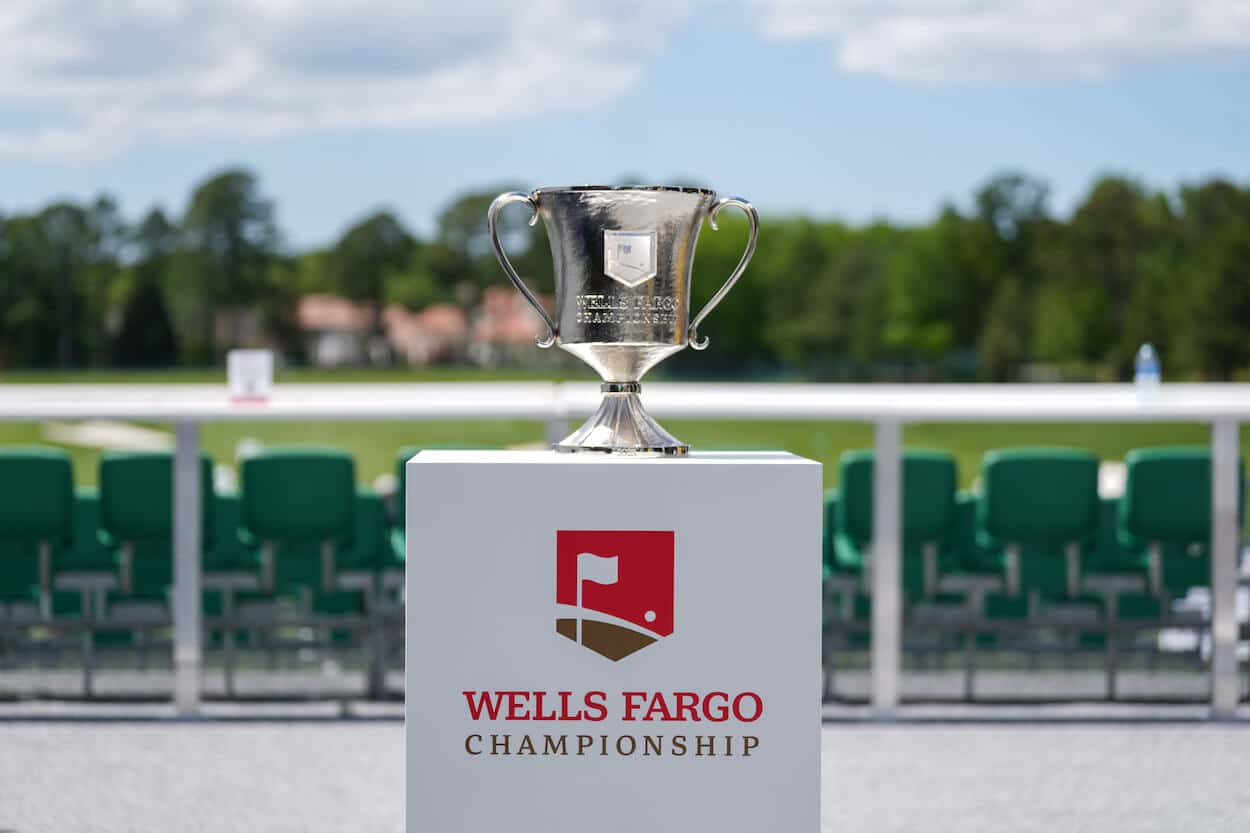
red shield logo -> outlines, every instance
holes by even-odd
[[[674,533],[670,531],[557,531],[556,575],[557,633],[613,661],[619,660],[673,633],[674,601]]]

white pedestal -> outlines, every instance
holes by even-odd
[[[816,833],[819,827],[820,742],[821,466],[785,453],[696,453],[685,459],[632,458],[546,452],[426,451],[407,465],[407,833],[695,833]]]

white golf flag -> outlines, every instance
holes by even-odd
[[[618,556],[600,556],[587,552],[577,554],[577,577],[580,595],[580,586],[583,581],[589,581],[603,585],[615,584],[618,580]]]
[[[583,610],[583,583],[587,581],[602,585],[610,585],[618,582],[618,556],[600,556],[587,552],[577,554],[577,610]],[[576,641],[582,644],[582,618],[578,617],[576,627]]]

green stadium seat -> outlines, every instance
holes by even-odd
[[[833,555],[833,539],[835,527],[838,498],[838,489],[831,488],[824,492],[822,504],[822,557],[823,575],[826,581],[831,578],[837,569],[836,562]]]
[[[386,641],[378,604],[378,569],[387,546],[385,506],[377,494],[356,487],[354,459],[345,452],[328,448],[291,447],[268,449],[244,461],[241,470],[242,502],[241,539],[261,556],[263,589],[298,598],[301,615],[316,614],[318,627],[330,644],[345,644],[354,638],[353,624],[367,614],[372,646],[367,678],[369,695],[379,697],[385,692]],[[253,614],[250,604],[240,605],[243,621],[263,625],[265,613]]]
[[[1075,597],[1081,594],[1081,553],[1090,547],[1097,535],[1099,519],[1098,458],[1086,450],[1058,448],[1018,448],[992,451],[984,456],[982,474],[983,489],[978,509],[978,534],[983,547],[1002,553],[1007,595],[1018,595],[1025,586],[1049,596]]]
[[[53,616],[53,577],[56,559],[71,545],[74,533],[74,495],[72,466],[68,454],[60,449],[36,447],[11,447],[0,449],[0,601],[11,618],[29,617],[29,607],[35,607],[40,618],[47,619]]]
[[[822,550],[824,597],[823,615],[826,624],[848,620],[850,616],[851,599],[861,589],[861,578],[858,569],[844,568],[834,556],[834,542],[839,494],[838,489],[830,489],[825,492],[823,501]]]
[[[117,574],[112,553],[103,539],[100,529],[101,504],[98,489],[83,487],[76,489],[74,507],[74,533],[72,545],[59,556],[53,581],[56,590],[77,592],[80,597],[78,609],[97,617],[104,615],[106,594],[117,587]]]
[[[835,554],[835,541],[837,530],[837,517],[840,494],[838,489],[832,488],[825,491],[823,498],[822,527],[822,554],[823,574],[826,581],[833,581],[841,577],[854,577],[856,587],[858,587],[858,565],[845,565],[838,560]]]
[[[251,645],[253,640],[249,625],[268,627],[273,624],[277,606],[272,594],[261,592],[259,562],[256,555],[241,539],[242,500],[236,491],[215,492],[214,499],[212,546],[203,550],[203,614],[209,620],[226,619],[236,624],[233,628],[211,626],[205,630],[208,647],[224,648],[223,665],[226,694],[231,697],[234,693],[235,647],[239,644]]]
[[[1027,619],[1060,626],[1087,625],[1097,629],[1103,617],[1103,598],[1084,591],[1082,559],[1097,538],[1099,519],[1098,458],[1087,450],[1062,448],[1015,448],[992,451],[983,457],[982,492],[976,515],[980,545],[994,553],[1002,568],[1005,594],[987,596],[985,614],[991,620]],[[1091,636],[1090,632],[1065,631],[1065,637],[1073,646]]]
[[[239,534],[242,524],[242,499],[237,491],[221,491],[214,494],[213,547],[205,553],[204,565],[206,572],[237,570],[255,570],[257,563],[241,539]]]
[[[210,593],[228,587],[238,591],[259,591],[259,561],[240,536],[242,521],[242,500],[237,492],[228,491],[214,493],[211,544],[203,550],[203,565],[205,586]]]
[[[963,594],[967,598],[970,610],[977,615],[985,614],[984,600],[988,594],[1001,591],[1003,585],[1000,559],[982,546],[978,537],[977,518],[980,495],[967,490],[959,490],[956,494],[953,518],[944,547],[949,565],[940,585],[943,591]]]
[[[951,565],[944,562],[943,547],[955,518],[957,471],[954,457],[945,451],[907,450],[903,454],[903,560],[902,569],[904,590],[909,599],[932,598],[938,594],[943,568]],[[835,519],[832,553],[835,570],[859,571],[868,590],[867,574],[872,537],[874,452],[867,450],[848,451],[840,458],[840,487],[834,515]]]
[[[101,503],[98,487],[79,487],[75,489],[74,512],[74,532],[71,545],[57,561],[57,581],[66,572],[114,572],[113,557],[100,534]]]
[[[1137,555],[1148,576],[1150,591],[1158,596],[1183,597],[1191,588],[1208,586],[1210,581],[1211,469],[1211,449],[1201,446],[1175,446],[1135,449],[1125,457],[1127,472],[1125,490],[1118,512],[1118,541],[1123,548]],[[1244,507],[1245,482],[1243,463],[1238,460],[1238,473],[1240,493],[1239,507]]]
[[[1085,588],[1101,596],[1109,619],[1114,621],[1120,618],[1120,600],[1127,599],[1134,606],[1131,618],[1139,620],[1147,618],[1142,612],[1148,609],[1134,601],[1146,588],[1145,572],[1136,553],[1122,546],[1118,536],[1118,519],[1120,498],[1101,498],[1100,502],[1098,531],[1091,548],[1083,560]]]
[[[105,451],[99,464],[100,512],[99,524],[102,539],[116,559],[119,595],[131,598],[165,602],[173,580],[173,455],[167,452]],[[211,551],[215,533],[215,505],[211,459],[205,454],[200,455],[201,527],[204,553]]]
[[[271,448],[243,461],[241,474],[242,496],[241,538],[260,556],[263,590],[297,595],[310,601],[319,597],[339,592],[339,563],[352,545],[355,533],[356,488],[354,463],[350,455],[340,450],[310,447]]]
[[[1138,554],[1134,549],[1124,546],[1119,534],[1119,518],[1122,500],[1118,498],[1100,498],[1098,530],[1086,560],[1086,566],[1090,572],[1111,574],[1134,573],[1140,578],[1144,578]]]
[[[1201,446],[1177,446],[1134,449],[1125,457],[1126,473],[1125,490],[1119,516],[1120,528],[1125,546],[1136,547],[1149,540],[1188,542],[1205,540],[1209,533],[1211,514],[1211,455],[1208,448]]]
[[[350,547],[343,551],[338,561],[339,586],[364,592],[370,601],[380,592],[385,571],[393,568],[391,563],[392,555],[390,535],[393,531],[389,528],[385,502],[377,493],[369,489],[361,488],[356,491],[354,513],[354,532]]]
[[[865,593],[858,593],[853,597],[850,611],[851,617],[851,622],[858,626],[857,632],[851,634],[848,640],[849,647],[859,649],[868,648],[871,644],[872,597]]]

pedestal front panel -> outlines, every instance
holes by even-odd
[[[697,453],[686,459],[622,458],[537,452],[430,452],[418,454],[407,466],[407,830],[411,833],[690,833],[701,829],[721,833],[816,833],[819,825],[820,716],[821,478],[819,465],[784,453]]]

